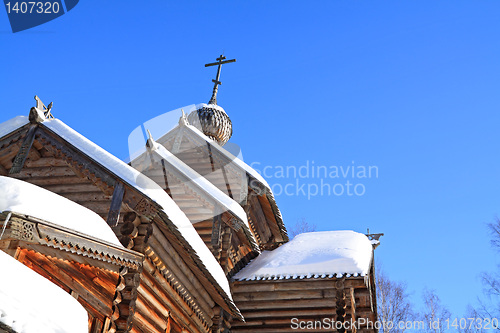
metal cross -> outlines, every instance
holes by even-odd
[[[218,85],[222,84],[221,83],[220,80],[220,76],[222,64],[236,62],[236,59],[226,60],[225,61],[226,57],[224,55],[220,55],[220,57],[216,58],[217,62],[206,64],[205,63],[205,67],[213,66],[218,65],[217,75],[215,80],[211,81],[214,82],[214,86],[212,96],[208,104],[217,104],[216,96],[218,91]]]

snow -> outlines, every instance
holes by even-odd
[[[218,110],[222,112],[226,113],[224,109],[220,106],[215,104],[211,104],[202,103],[198,104],[197,104],[194,106],[195,110],[198,110],[202,108],[210,108]]]
[[[19,333],[88,333],[88,315],[86,311],[78,301],[59,287],[0,250],[0,322],[9,326]]]
[[[187,165],[164,147],[156,142],[153,142],[154,148],[157,153],[180,172],[190,181],[196,185],[202,190],[211,196],[226,210],[231,212],[249,227],[247,216],[243,208],[235,201],[228,196],[209,181]]]
[[[0,124],[0,138],[1,138],[19,128],[29,123],[29,121],[28,117],[24,116],[18,116],[16,117],[11,119],[7,121]]]
[[[13,178],[0,176],[0,188],[3,190],[0,194],[0,212],[6,211],[10,211],[32,216],[79,232],[108,242],[120,247],[122,246],[115,235],[106,222],[98,215],[92,211],[70,200],[35,185]]]
[[[176,226],[186,241],[190,244],[205,266],[208,271],[223,290],[228,298],[232,300],[229,283],[222,269],[211,252],[202,240],[186,216],[164,190],[152,180],[78,133],[58,119],[52,119],[50,120],[45,120],[42,125],[47,127],[78,149],[83,152],[127,183],[154,201],[161,206],[169,218]]]
[[[306,233],[298,235],[291,241],[272,251],[265,251],[234,276],[233,280],[289,279],[294,278],[307,278],[352,276],[364,276],[368,274],[372,258],[372,244],[364,234],[348,231],[331,231]]]

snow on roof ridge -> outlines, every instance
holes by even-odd
[[[3,272],[8,272],[8,274],[0,274],[0,322],[4,323],[19,333],[88,333],[88,313],[77,300],[58,286],[22,264],[0,250],[0,266]],[[49,299],[51,304],[47,307]]]
[[[14,178],[0,176],[0,188],[2,188],[0,195],[0,212],[6,211],[10,211],[35,217],[67,228],[110,243],[116,246],[123,247],[109,226],[99,215],[85,207],[78,204],[62,196],[30,183]],[[59,209],[50,209],[55,206]]]
[[[272,251],[265,251],[259,256],[253,260],[233,277],[234,280],[257,280],[318,278],[322,277],[363,276],[368,275],[372,259],[373,247],[366,235],[349,230],[342,230],[338,231],[327,231],[306,233],[298,235],[289,242]]]
[[[27,116],[18,116],[1,123],[0,124],[0,138],[1,138],[19,128],[29,123],[29,120]]]

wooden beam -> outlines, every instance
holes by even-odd
[[[350,292],[351,317],[353,322],[355,322],[357,318],[356,317],[356,304],[355,297],[354,288],[351,287],[349,290]],[[352,333],[356,333],[357,329],[356,330],[356,326],[355,326],[351,328],[352,332]]]
[[[213,221],[213,223],[211,239],[212,252],[217,260],[220,261],[221,241],[222,221],[222,217],[220,213],[219,215],[214,216]]]
[[[20,172],[24,164],[30,150],[32,146],[38,126],[36,125],[31,125],[16,156],[13,162],[13,164],[8,174],[15,174]]]
[[[114,190],[108,215],[107,220],[108,225],[112,227],[116,226],[118,223],[118,219],[123,200],[125,189],[123,183],[117,181]]]

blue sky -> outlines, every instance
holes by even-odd
[[[124,160],[128,156],[127,138],[131,131],[141,124],[172,109],[209,101],[216,68],[204,68],[203,64],[214,61],[221,51],[238,62],[223,66],[218,101],[233,120],[233,143],[240,145],[246,162],[274,168],[279,166],[297,168],[308,163],[326,167],[377,166],[379,176],[368,179],[323,178],[331,185],[348,181],[364,185],[365,195],[316,195],[309,199],[302,194],[276,197],[289,227],[304,218],[321,230],[348,229],[386,233],[375,255],[391,278],[407,282],[417,304],[423,287],[434,288],[456,317],[462,315],[468,303],[474,303],[481,290],[478,273],[495,268],[496,256],[491,248],[486,224],[493,221],[500,211],[498,132],[500,120],[500,30],[498,1],[328,1],[102,1],[82,0],[72,11],[44,25],[13,35],[5,11],[0,11],[0,96],[2,103],[0,122],[28,112],[37,93],[45,103],[54,102],[53,115]],[[296,178],[269,178],[271,186],[284,186],[297,182]],[[317,184],[321,179],[300,178],[301,184]]]

